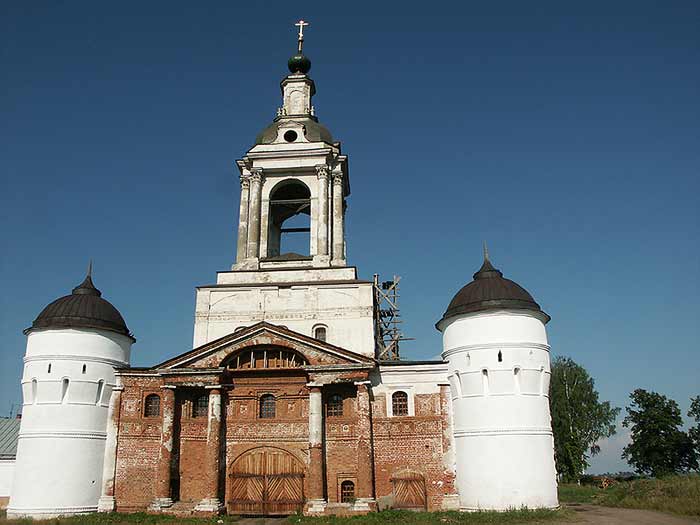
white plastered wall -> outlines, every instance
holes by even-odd
[[[109,331],[89,329],[34,329],[28,335],[22,386],[24,401],[18,444],[16,468],[8,511],[8,517],[28,516],[37,518],[96,511],[100,497],[108,404],[115,383],[114,368],[128,366],[132,339]]]
[[[13,477],[15,469],[15,459],[0,459],[0,510],[6,507],[5,503],[10,495]]]
[[[554,507],[558,506],[548,392],[550,373],[549,350],[543,316],[539,312],[503,310],[468,314],[442,322],[444,352],[442,357],[448,361],[454,418],[454,431],[457,456],[457,481],[460,494],[460,507],[465,510]]]

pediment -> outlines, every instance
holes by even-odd
[[[254,325],[227,335],[173,358],[154,367],[156,369],[209,369],[221,367],[228,357],[247,348],[266,347],[272,347],[286,349],[302,355],[307,363],[306,367],[336,367],[366,365],[374,366],[376,360],[316,339],[281,326],[274,325],[266,322],[261,322]]]

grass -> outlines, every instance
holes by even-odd
[[[476,524],[537,524],[558,521],[572,515],[570,510],[523,510],[504,512],[479,512],[471,513],[449,512],[417,512],[390,510],[353,517],[305,517],[297,515],[291,516],[285,521],[290,525],[383,525],[390,524],[413,525],[434,524],[438,525],[461,524],[467,525]],[[126,525],[134,524],[157,525],[232,523],[240,519],[234,516],[221,516],[210,518],[176,518],[171,516],[153,515],[144,513],[124,514],[93,514],[39,521],[27,520],[4,520],[4,511],[0,511],[0,524],[5,525],[33,525],[37,524],[56,525]]]
[[[194,517],[177,517],[164,515],[141,513],[101,513],[87,514],[61,518],[56,518],[45,520],[19,519],[5,519],[6,511],[0,511],[0,524],[5,525],[99,525],[129,525],[133,524],[148,525],[214,524],[219,523],[233,523],[240,518],[233,516],[220,516],[208,518]]]
[[[341,517],[332,516],[324,517],[313,517],[291,516],[288,520],[291,524],[306,525],[374,525],[397,524],[405,525],[452,524],[468,525],[475,524],[510,524],[555,522],[571,516],[571,512],[565,509],[555,510],[528,510],[524,509],[505,512],[475,512],[471,513],[453,512],[417,512],[394,510],[388,510],[376,513],[370,513],[363,516]]]
[[[605,506],[654,510],[688,516],[700,517],[700,474],[670,476],[658,479],[641,479],[617,483],[605,490],[590,486],[562,485],[559,491],[561,502],[590,503]]]

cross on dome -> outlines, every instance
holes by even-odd
[[[299,27],[298,40],[298,51],[301,55],[303,44],[303,38],[304,40],[303,33],[304,27],[309,26],[309,23],[305,21],[301,18],[297,23],[293,24],[298,27]]]

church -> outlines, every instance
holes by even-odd
[[[240,178],[240,204],[236,259],[229,270],[217,272],[215,283],[196,287],[193,350],[148,367],[130,367],[131,345],[136,341],[119,311],[96,288],[90,272],[72,292],[46,306],[29,327],[22,384],[23,409],[8,516],[40,518],[82,513],[143,511],[188,515],[225,513],[247,515],[328,514],[353,515],[391,508],[422,510],[505,510],[511,508],[553,508],[558,506],[548,394],[550,365],[546,328],[549,317],[526,290],[496,270],[486,253],[471,281],[455,284],[456,294],[435,317],[443,339],[442,360],[404,361],[378,351],[377,317],[381,315],[373,280],[363,280],[346,258],[345,214],[351,186],[348,156],[317,116],[312,100],[317,88],[309,75],[311,61],[303,54],[304,22],[300,21],[297,53],[288,62],[289,73],[281,82],[282,104],[275,117],[236,164]],[[286,235],[304,232],[309,242],[305,253],[284,252]]]

